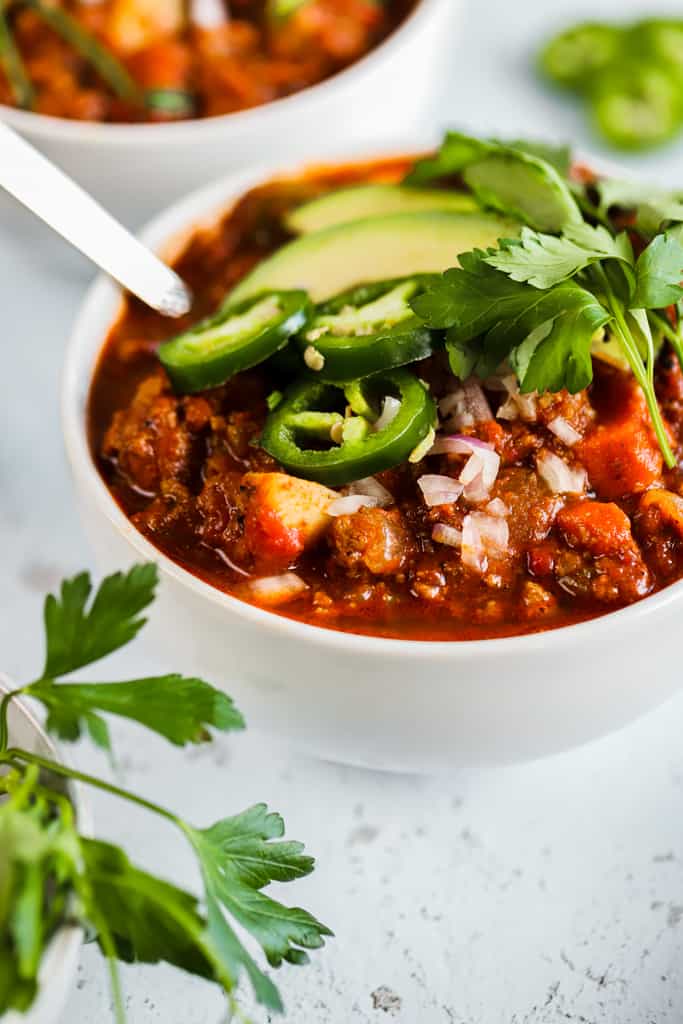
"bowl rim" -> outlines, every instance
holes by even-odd
[[[260,128],[258,121],[270,117],[279,119],[308,102],[324,101],[329,94],[349,83],[353,76],[371,72],[381,65],[393,60],[395,52],[409,44],[409,33],[427,23],[437,9],[459,6],[461,0],[419,0],[402,22],[382,41],[358,60],[325,79],[299,91],[252,108],[206,118],[194,118],[173,122],[149,123],[118,123],[81,121],[23,110],[0,103],[0,119],[16,129],[36,139],[49,140],[60,139],[88,144],[107,143],[111,144],[162,145],[196,141],[200,133],[220,133],[234,126],[247,130]]]
[[[58,927],[45,950],[40,967],[37,993],[33,1004],[23,1015],[11,1010],[7,1014],[0,1016],[0,1024],[24,1021],[28,1024],[42,1020],[42,1003],[49,998],[52,990],[51,981],[63,980],[64,967],[73,961],[75,974],[75,961],[84,939],[84,930],[79,924],[65,923]],[[13,706],[44,744],[55,761],[64,764],[70,763],[63,755],[61,748],[47,733],[24,698],[18,695],[12,702]],[[79,833],[88,836],[92,834],[92,815],[83,784],[70,778],[68,785],[74,806]],[[6,695],[12,688],[12,682],[8,676],[0,671],[0,695]],[[68,988],[72,982],[71,977],[67,983]]]
[[[368,655],[390,655],[422,659],[428,654],[451,659],[489,655],[504,659],[511,655],[577,647],[590,636],[599,638],[617,627],[633,628],[683,597],[683,578],[630,605],[581,622],[536,632],[486,639],[462,640],[419,640],[367,635],[308,623],[251,604],[221,590],[181,566],[149,541],[130,521],[111,494],[95,465],[88,441],[85,416],[92,377],[108,333],[120,310],[122,290],[101,273],[87,291],[79,308],[66,348],[61,383],[61,420],[66,453],[76,484],[86,486],[99,512],[142,559],[157,562],[161,573],[208,602],[254,624],[302,641],[335,649],[344,648]],[[326,154],[322,160],[301,159],[291,164],[276,161],[229,174],[186,195],[154,216],[138,234],[141,240],[167,259],[172,259],[196,230],[217,222],[247,190],[273,178],[295,176],[308,169],[394,157],[417,152],[431,144],[434,139],[426,135],[421,139],[408,139],[394,146],[385,143],[376,155],[368,154],[368,142],[345,148],[343,156],[336,160]],[[582,152],[577,157],[612,175],[617,168]]]

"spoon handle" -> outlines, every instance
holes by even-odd
[[[6,125],[0,122],[0,185],[53,229],[131,292],[152,308],[170,317],[184,315],[191,308],[191,293],[180,277],[132,235],[76,183]]]

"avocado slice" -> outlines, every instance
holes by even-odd
[[[356,284],[405,277],[415,274],[440,272],[457,265],[459,253],[494,246],[500,238],[518,237],[520,224],[492,214],[463,212],[424,211],[369,218],[335,226],[305,235],[287,244],[256,266],[233,291],[229,298],[229,306],[262,292],[303,288],[315,302],[321,302]]]
[[[479,209],[476,200],[468,193],[433,189],[423,189],[391,184],[365,184],[343,188],[323,195],[294,209],[284,219],[285,226],[295,234],[305,234],[326,229],[332,226],[370,217],[427,210],[471,211]]]

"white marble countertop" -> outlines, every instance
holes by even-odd
[[[592,746],[542,763],[441,780],[386,777],[306,760],[252,731],[183,755],[131,727],[114,727],[125,783],[184,811],[199,825],[263,799],[284,814],[291,837],[303,838],[318,858],[317,872],[283,896],[306,906],[334,928],[336,936],[307,969],[284,968],[277,976],[292,1024],[549,1024],[562,1021],[590,1024],[663,1024],[682,1020],[683,1010],[683,695],[628,730]],[[0,206],[0,305],[4,329],[0,403],[0,667],[18,678],[30,678],[39,663],[41,595],[61,578],[92,562],[77,519],[59,433],[58,386],[63,346],[90,269],[26,215]],[[502,135],[549,134],[595,148],[575,104],[539,90],[528,68],[528,54],[540,35],[575,15],[642,13],[646,1],[577,2],[520,2],[470,0],[453,46],[452,66],[438,118]],[[220,1024],[221,1002],[211,987],[166,968],[130,968],[124,974],[131,1024]],[[126,844],[136,858],[189,885],[188,864],[176,837],[107,797],[93,799],[99,833]],[[62,1024],[101,1024],[108,1020],[108,986],[96,951],[87,948]],[[135,654],[112,658],[108,673],[193,668],[167,665],[161,652],[149,649],[142,634]],[[683,181],[683,144],[655,156],[628,161],[663,181]],[[85,746],[77,752],[81,765],[105,767],[99,757]],[[657,671],[657,652],[644,652],[643,671]],[[256,1021],[266,1020],[245,995],[244,1004]],[[24,381],[32,381],[33,400],[24,397]],[[678,8],[661,0],[660,10]]]

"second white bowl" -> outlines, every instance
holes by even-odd
[[[411,15],[377,48],[336,76],[291,96],[245,111],[217,117],[164,124],[105,124],[70,121],[0,106],[0,118],[18,130],[127,223],[136,223],[184,193],[227,172],[265,161],[324,155],[329,148],[338,149],[340,139],[352,144],[364,140],[369,148],[417,128],[425,120],[452,47],[461,0],[421,0]]]

